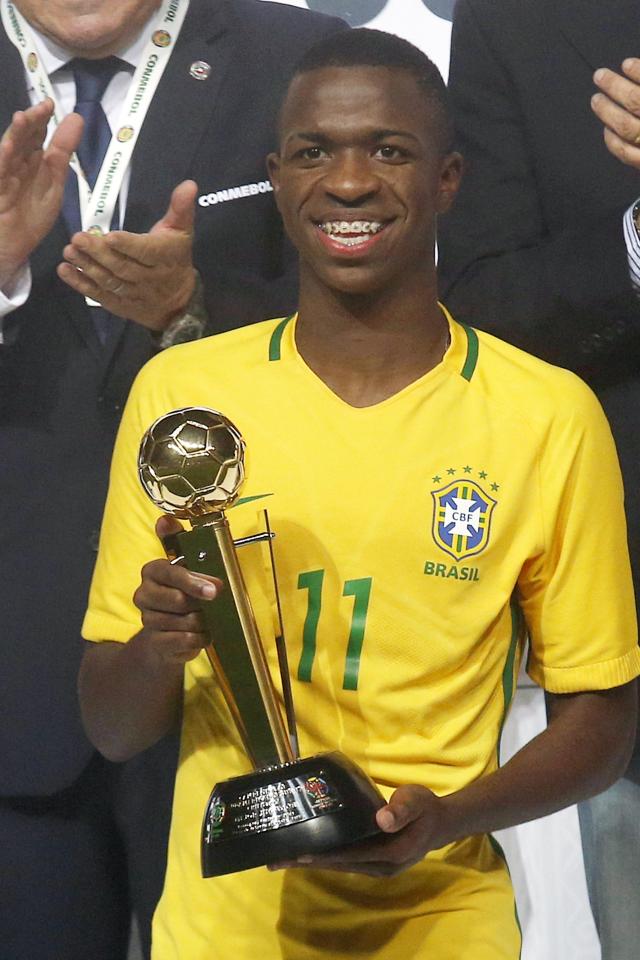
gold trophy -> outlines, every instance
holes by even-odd
[[[375,814],[385,801],[365,772],[337,750],[300,760],[272,543],[273,538],[266,510],[264,531],[234,542],[224,511],[235,502],[245,477],[244,458],[245,444],[237,428],[218,411],[201,407],[177,409],[155,421],[142,439],[138,463],[140,480],[150,499],[164,511],[189,522],[193,528],[163,539],[168,558],[194,572],[217,576],[228,585],[213,602],[201,602],[202,627],[210,639],[205,649],[254,771],[215,785],[206,808],[202,828],[202,872],[205,877],[221,875],[339,847],[378,833]],[[275,641],[281,677],[286,726],[235,549],[266,540],[269,547],[279,625]]]

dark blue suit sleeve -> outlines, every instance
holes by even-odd
[[[465,158],[465,177],[453,210],[441,221],[439,233],[441,295],[456,315],[553,362],[579,371],[602,365],[606,357],[623,361],[631,346],[640,344],[640,310],[629,277],[621,218],[634,193],[625,196],[581,195],[581,151],[589,151],[589,161],[618,176],[604,147],[597,120],[591,116],[589,101],[591,68],[575,57],[580,93],[560,109],[570,75],[551,84],[555,63],[545,63],[543,37],[538,48],[527,31],[527,19],[520,21],[508,5],[459,0],[453,28],[450,85],[459,148]],[[572,189],[576,193],[573,213],[570,206]],[[572,64],[571,52],[567,47],[566,62]],[[553,144],[553,111],[557,111]]]

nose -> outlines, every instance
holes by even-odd
[[[360,151],[350,150],[335,156],[324,178],[324,189],[331,198],[338,203],[345,206],[359,206],[374,196],[380,190],[380,182],[372,166],[369,156]]]

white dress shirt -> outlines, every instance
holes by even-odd
[[[632,283],[636,291],[640,292],[640,238],[633,219],[633,211],[636,205],[635,203],[626,212],[624,216],[624,232],[627,251],[629,270]]]

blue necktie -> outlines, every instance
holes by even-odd
[[[108,121],[101,104],[101,100],[112,78],[125,65],[116,56],[98,60],[75,58],[66,67],[72,71],[76,86],[76,104],[74,110],[84,118],[84,130],[77,154],[83,171],[91,188],[94,187],[111,138],[111,132]],[[67,179],[63,203],[63,214],[71,235],[82,229],[77,181],[74,175]],[[110,314],[101,307],[91,307],[91,314],[101,341],[105,341],[108,331]],[[119,212],[117,203],[111,223],[112,228],[119,226]]]

